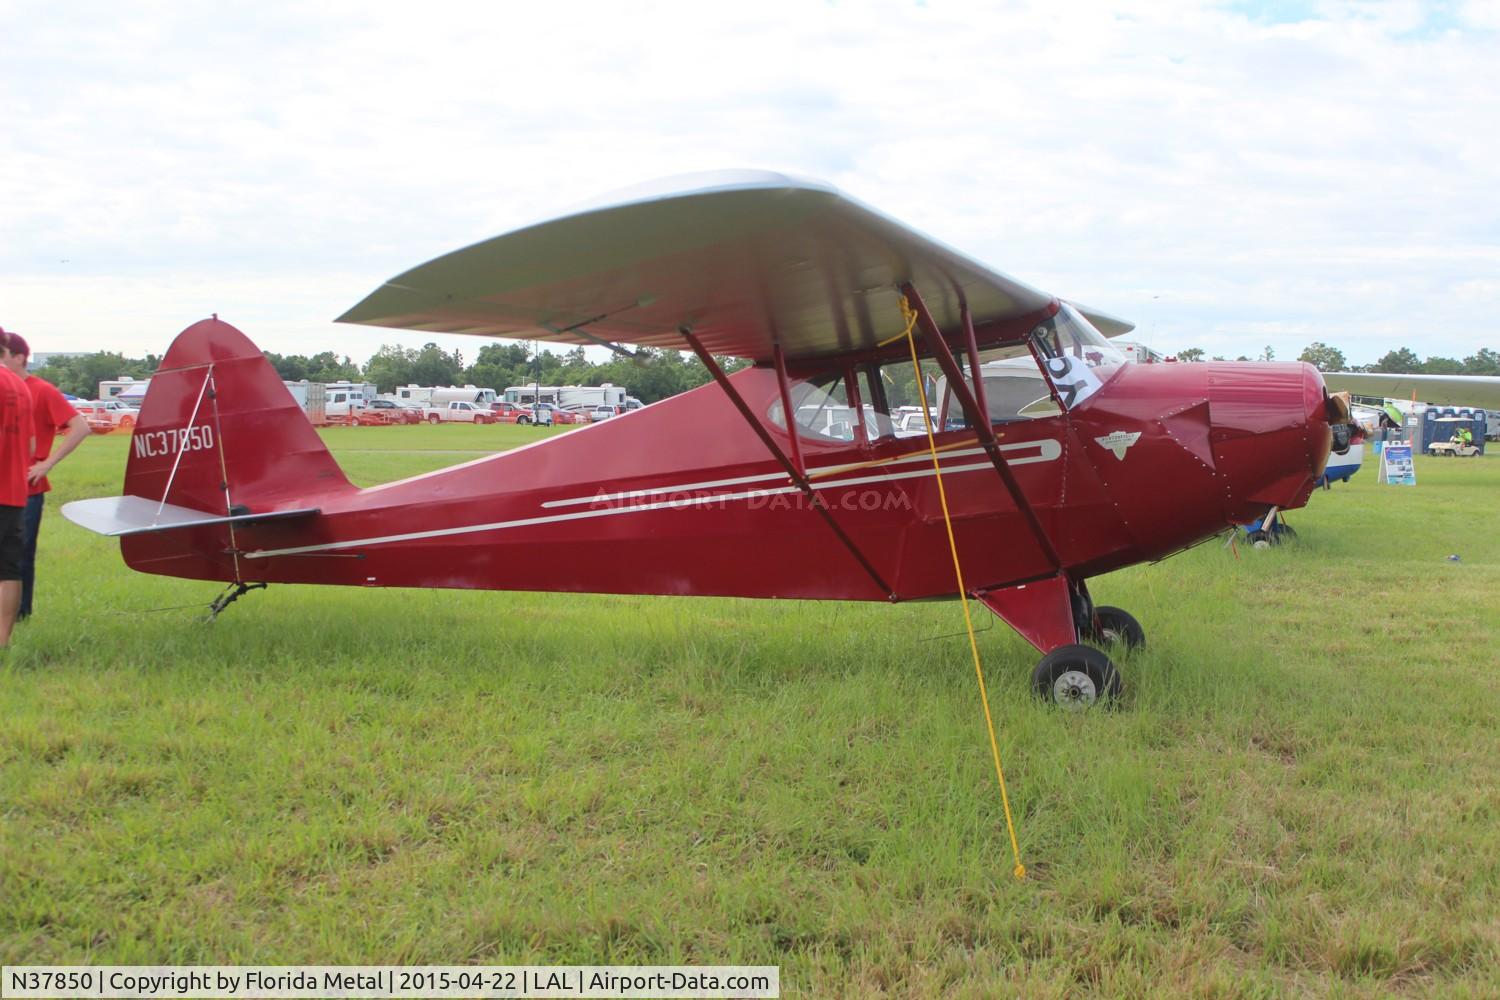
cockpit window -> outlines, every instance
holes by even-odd
[[[1035,358],[1024,341],[1000,346],[980,352],[980,364],[989,419],[992,425],[1056,415],[1059,411],[1048,383],[1038,366]],[[947,409],[952,418],[966,423],[960,402],[950,391],[947,395]]]
[[[849,404],[843,373],[830,373],[802,381],[795,381],[790,386],[789,393],[799,436],[826,441],[850,442],[854,440],[854,410]],[[784,429],[786,421],[779,397],[771,406],[768,415],[772,423]]]
[[[928,422],[938,433],[966,428],[969,420],[935,360],[929,357],[920,360],[920,377],[907,358],[860,366],[847,376],[856,380],[855,394],[851,397],[845,372],[831,372],[791,382],[789,391],[798,437],[827,442],[849,443],[925,435]],[[1051,417],[1084,401],[1106,382],[1126,359],[1071,305],[1063,304],[1058,313],[1035,326],[1024,339],[983,350],[979,357],[989,421],[996,424]],[[768,409],[768,420],[785,430],[787,422],[779,396]],[[930,409],[923,413],[918,378]],[[966,379],[970,377],[965,357],[959,357]]]

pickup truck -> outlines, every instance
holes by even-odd
[[[477,404],[463,401],[453,401],[441,406],[432,406],[424,408],[423,413],[426,420],[432,424],[447,422],[465,422],[479,424],[490,424],[495,422],[496,416],[488,409]]]

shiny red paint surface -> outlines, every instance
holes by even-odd
[[[127,471],[125,493],[206,511],[318,508],[319,515],[283,521],[197,528],[126,537],[122,548],[128,564],[141,571],[204,579],[352,585],[902,601],[957,592],[926,438],[882,438],[868,445],[804,437],[799,444],[809,476],[840,526],[891,589],[883,592],[807,502],[721,390],[713,385],[499,455],[367,490],[350,485],[258,349],[228,324],[209,319],[186,330],[171,347],[142,410]],[[1274,506],[1299,507],[1326,459],[1329,435],[1320,377],[1307,365],[1184,364],[1122,367],[1086,402],[1066,414],[996,426],[1017,482],[1073,580],[1162,557]],[[954,528],[970,593],[1058,576],[969,429],[936,435]],[[752,412],[766,415],[780,396],[774,370],[754,366],[730,377]],[[1033,642],[1055,644],[1065,627],[1038,626]],[[789,452],[786,431],[766,420],[773,437]],[[1138,434],[1120,454],[1105,442]]]

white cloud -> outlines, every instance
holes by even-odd
[[[772,0],[751,5],[262,4],[242,14],[230,6],[11,5],[0,9],[8,56],[0,68],[0,119],[7,122],[7,151],[0,159],[0,323],[26,331],[41,349],[161,351],[173,333],[214,309],[272,351],[332,349],[364,358],[382,341],[428,339],[332,325],[329,320],[397,271],[623,184],[694,170],[748,165],[817,176],[985,261],[1057,293],[1136,319],[1161,348],[1241,342],[1213,353],[1258,354],[1267,337],[1283,358],[1317,338],[1367,360],[1403,343],[1423,354],[1463,355],[1497,343],[1493,282],[1500,232],[1494,193],[1500,180],[1500,73],[1492,63],[1494,12],[1474,3],[1438,24],[1424,5],[1320,4],[1315,17],[1279,18],[1174,1],[1127,13],[1092,4],[893,3],[825,4]]]

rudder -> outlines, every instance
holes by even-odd
[[[132,436],[123,494],[207,512],[230,514],[264,511],[352,487],[265,355],[240,331],[215,317],[189,326],[172,343],[151,382]]]

